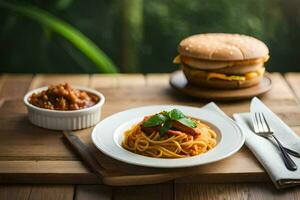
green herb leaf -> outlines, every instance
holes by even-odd
[[[189,127],[193,128],[197,127],[197,123],[193,120],[189,118],[180,118],[182,119],[178,119],[177,121],[184,125],[188,126]]]
[[[148,127],[152,127],[160,125],[166,122],[168,118],[165,116],[161,114],[156,114],[149,119],[143,123],[143,126],[147,128]]]
[[[167,132],[172,126],[172,124],[170,120],[166,121],[162,127],[160,129],[160,136],[164,136]]]
[[[171,120],[178,120],[182,118],[186,118],[186,117],[181,111],[177,109],[174,109],[169,112],[169,116]]]
[[[169,117],[168,112],[167,111],[163,111],[159,113],[167,117],[168,119]]]

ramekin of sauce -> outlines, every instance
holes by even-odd
[[[67,83],[63,84],[53,85],[36,89],[29,92],[24,96],[24,103],[27,107],[29,120],[35,125],[45,128],[57,130],[75,130],[87,128],[92,126],[101,120],[101,113],[102,107],[105,101],[105,98],[103,94],[95,90],[82,87],[73,87]]]

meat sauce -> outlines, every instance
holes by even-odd
[[[76,89],[73,88],[67,83],[64,84],[52,85],[48,87],[48,89],[40,92],[38,93],[34,93],[30,96],[28,100],[30,104],[31,104],[38,107],[53,110],[60,110],[64,111],[73,110],[77,110],[87,108],[92,106],[99,102],[100,98],[94,94]]]

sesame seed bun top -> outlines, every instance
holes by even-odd
[[[188,37],[181,41],[178,47],[178,52],[182,55],[206,60],[223,61],[248,60],[255,59],[267,56],[269,53],[267,46],[261,41],[253,37],[244,35],[236,34],[214,33],[209,33],[207,34],[199,34]]]

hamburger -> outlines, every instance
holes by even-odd
[[[265,71],[264,64],[269,58],[269,51],[266,45],[261,41],[253,37],[244,35],[236,34],[214,33],[209,33],[207,34],[200,34],[191,36],[181,41],[178,47],[179,55],[174,58],[173,62],[180,65],[189,83],[199,86],[204,87],[224,89],[233,89],[250,87],[259,83],[262,78]]]

